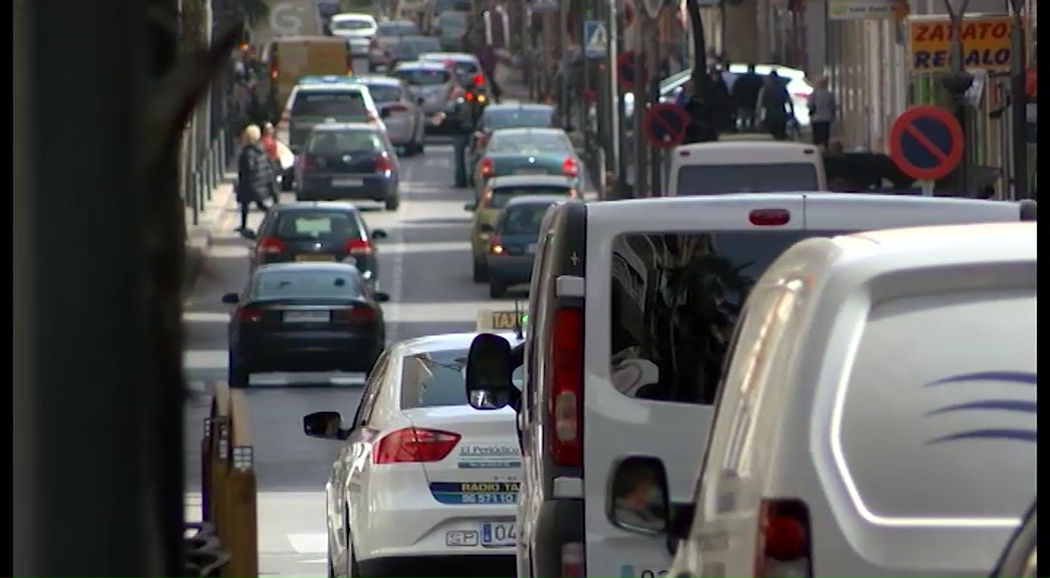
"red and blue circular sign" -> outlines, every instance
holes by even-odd
[[[646,115],[644,125],[647,139],[651,146],[658,148],[670,148],[681,144],[684,140],[690,119],[688,113],[681,106],[671,103],[659,103],[650,107]]]
[[[640,75],[635,66],[635,54],[633,50],[628,50],[621,53],[616,62],[616,71],[620,88],[625,91],[633,91],[634,83],[640,79],[645,83],[646,71],[643,65]]]
[[[943,178],[952,172],[962,160],[965,149],[965,141],[960,123],[948,110],[932,105],[920,105],[908,109],[898,117],[891,128],[889,145],[891,158],[904,173],[918,180],[934,181]]]

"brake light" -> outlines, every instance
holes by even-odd
[[[572,157],[567,157],[562,164],[562,175],[569,177],[578,177],[578,164],[576,160]]]
[[[459,434],[438,430],[410,427],[395,431],[382,438],[376,446],[373,455],[373,463],[378,464],[407,463],[417,463],[441,461],[454,449],[461,437]]]
[[[796,93],[792,93],[792,96],[798,99],[804,100],[809,98],[809,94],[802,92],[794,92]]]
[[[284,242],[274,237],[263,237],[258,242],[256,251],[260,254],[280,254],[285,252],[286,247]]]
[[[483,158],[480,162],[479,167],[481,174],[482,178],[487,178],[491,177],[494,172],[495,167],[493,159],[487,158]]]
[[[262,321],[263,314],[262,311],[257,308],[248,306],[242,306],[236,310],[236,317],[238,321],[252,323]]]
[[[478,86],[482,86],[484,83],[484,76],[481,74],[476,74],[473,78],[472,80],[474,85]]]
[[[392,160],[388,156],[384,155],[377,155],[375,158],[375,168],[376,172],[389,172],[394,170],[394,165]]]
[[[489,240],[489,252],[496,255],[502,254],[504,252],[504,248],[501,243],[501,238],[497,235],[493,234]]]
[[[303,154],[300,158],[299,162],[300,168],[305,169],[312,169],[317,168],[319,164],[318,160],[315,156],[307,154]]]
[[[556,463],[563,466],[580,466],[582,461],[581,437],[582,433],[583,343],[584,338],[583,309],[572,307],[560,307],[555,311],[550,340],[550,349],[547,353],[551,360],[549,412],[550,419],[554,426],[553,431],[549,434],[552,454]]]
[[[468,90],[465,94],[465,99],[468,101],[473,101],[475,97],[474,93],[469,91]]]
[[[343,252],[350,255],[370,255],[373,251],[370,241],[363,239],[355,238],[357,239],[351,239],[346,242],[343,247]]]
[[[276,54],[271,56],[270,63],[270,75],[272,80],[276,80],[278,77],[278,59]]]
[[[760,513],[754,577],[790,576],[812,576],[809,557],[809,522],[808,509],[802,501],[794,499],[762,500]]]
[[[758,209],[750,212],[749,217],[750,223],[757,226],[779,226],[787,224],[790,220],[790,212],[783,209]]]
[[[359,306],[351,308],[333,310],[333,319],[337,321],[349,322],[353,323],[370,322],[376,320],[377,316],[375,310],[368,306]]]
[[[560,576],[567,578],[581,578],[585,576],[584,567],[584,551],[582,543],[578,542],[571,542],[562,545],[561,552],[561,571]]]

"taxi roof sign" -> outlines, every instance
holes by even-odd
[[[498,311],[494,310],[483,310],[478,312],[477,325],[477,331],[481,332],[494,331],[513,331],[518,328],[519,323],[516,323],[516,318],[520,318],[520,326],[523,330],[527,323],[528,317],[527,311],[521,310]]]

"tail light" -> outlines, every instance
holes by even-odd
[[[779,226],[786,225],[790,220],[791,215],[789,211],[782,209],[758,209],[750,212],[749,216],[749,220],[752,225],[759,226]]]
[[[262,321],[263,314],[261,310],[257,308],[249,306],[242,306],[236,310],[236,317],[238,321],[253,323]]]
[[[333,310],[333,319],[337,321],[356,323],[370,322],[377,320],[377,315],[374,309],[368,306],[357,306],[352,308]]]
[[[358,238],[347,241],[343,247],[343,252],[350,255],[370,255],[373,251],[370,241]]]
[[[584,326],[582,309],[573,307],[560,307],[555,311],[553,327],[551,331],[549,356],[551,360],[551,397],[548,402],[548,410],[553,429],[550,439],[552,454],[556,463],[562,466],[580,466],[582,461],[582,415]]]
[[[277,55],[272,55],[270,61],[270,76],[272,80],[276,80],[279,74],[278,71],[278,66]]]
[[[258,241],[256,250],[258,254],[280,254],[285,252],[286,247],[284,242],[274,237],[263,237]]]
[[[585,576],[584,567],[584,549],[582,543],[578,542],[571,542],[562,545],[561,552],[561,569],[560,576],[566,578],[581,578]]]
[[[809,98],[809,94],[802,92],[794,92],[796,93],[792,93],[792,96],[797,99],[805,100]]]
[[[810,532],[808,509],[802,501],[794,499],[762,500],[759,524],[754,576],[759,577],[790,576],[808,577],[812,575],[809,550]]]
[[[498,255],[502,254],[504,252],[504,248],[501,243],[501,238],[497,235],[494,234],[490,236],[489,243],[489,251],[491,254]]]
[[[468,101],[473,101],[475,97],[474,93],[470,91],[466,91],[465,94],[465,99]]]
[[[375,447],[373,455],[373,463],[378,464],[437,462],[443,460],[454,449],[461,437],[459,434],[438,430],[409,427],[395,431],[382,438]]]
[[[377,155],[375,158],[375,168],[376,172],[389,172],[394,170],[394,165],[392,160],[388,156],[384,155]]]
[[[319,164],[318,160],[315,156],[307,154],[303,154],[300,158],[299,164],[301,169],[313,169],[318,168]]]
[[[477,86],[482,86],[484,83],[484,76],[481,74],[477,74],[473,76],[472,80],[474,85]]]
[[[567,157],[562,164],[562,175],[569,177],[577,177],[579,172],[578,164],[575,158],[571,157]]]
[[[403,105],[398,104],[387,105],[386,110],[392,113],[399,113],[408,112],[408,108]]]
[[[483,158],[480,162],[479,167],[481,174],[482,178],[488,178],[492,176],[495,168],[493,159],[487,158]]]

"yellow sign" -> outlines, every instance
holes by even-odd
[[[967,14],[964,19],[961,33],[963,64],[967,70],[1006,70],[1010,68],[1012,17],[1005,15]],[[907,19],[908,47],[911,71],[918,73],[936,72],[950,70],[950,61],[953,32],[950,18],[946,16],[912,16]]]
[[[478,313],[477,331],[513,331],[516,327],[516,316],[520,316],[521,325],[523,330],[527,320],[527,313],[523,311],[482,311]]]

